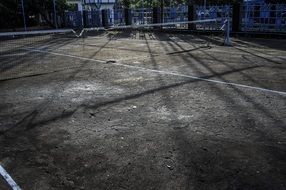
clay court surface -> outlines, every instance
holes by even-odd
[[[286,40],[277,39],[233,38],[233,47],[222,46],[222,36],[196,36],[188,34],[175,34],[140,32],[120,32],[112,31],[81,38],[44,36],[21,39],[3,39],[0,43],[0,163],[23,190],[86,189],[155,189],[166,190],[181,189],[200,190],[269,189],[282,190],[286,188]],[[10,188],[0,177],[0,189],[6,190]]]

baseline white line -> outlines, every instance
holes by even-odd
[[[2,32],[0,33],[0,37],[12,36],[21,35],[31,35],[44,34],[61,33],[71,32],[75,33],[74,30],[70,29],[59,29],[55,30],[42,30],[30,31],[14,32]]]
[[[84,60],[97,62],[101,63],[105,63],[107,62],[103,60],[99,60],[88,58],[77,56],[66,54],[59,53],[53,52],[48,51],[44,50],[29,48],[22,48],[22,49],[34,52],[46,53],[54,55],[67,57],[79,59]]]
[[[243,88],[246,88],[254,90],[272,93],[278,94],[286,96],[286,92],[273,90],[259,87],[245,85],[231,82],[221,81],[203,78],[194,76],[177,73],[169,71],[165,71],[150,69],[142,67],[129,65],[124,64],[114,62],[116,63],[108,63],[111,64],[121,66],[128,68],[133,68],[144,71],[153,72],[168,75],[178,76],[203,81],[214,83],[227,85],[231,86],[235,86]],[[52,52],[43,50],[39,50],[35,49],[25,48],[25,50],[29,50],[29,51],[45,53],[61,56],[74,58],[78,59],[91,61],[101,63],[106,63],[106,61],[88,58],[66,54]]]
[[[28,54],[29,52],[25,53],[21,53],[11,54],[2,54],[2,56],[0,52],[0,57],[8,57],[21,56]]]
[[[12,178],[2,166],[0,164],[0,173],[3,177],[13,190],[21,190],[21,189]]]

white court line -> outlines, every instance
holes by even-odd
[[[0,57],[8,57],[21,56],[29,54],[29,52],[25,53],[21,53],[11,54],[5,54],[1,55],[0,53]]]
[[[2,166],[0,164],[0,173],[3,177],[13,190],[21,190],[21,189],[12,178]]]
[[[203,78],[194,76],[177,73],[169,71],[165,71],[150,69],[142,67],[129,65],[124,64],[114,62],[116,63],[108,63],[111,64],[121,66],[128,68],[134,68],[143,71],[145,71],[157,73],[168,75],[178,76],[203,81],[214,83],[227,85],[231,86],[235,86],[243,88],[246,88],[259,91],[271,93],[278,94],[286,96],[286,92],[273,90],[269,89],[252,86],[245,85],[231,82],[221,81]],[[30,48],[25,48],[25,50],[27,50],[35,52],[46,53],[61,56],[74,58],[84,60],[92,61],[100,63],[106,63],[106,61],[88,58],[77,56],[66,54],[52,52],[43,50],[39,50]]]
[[[13,32],[2,32],[0,33],[0,37],[12,36],[23,35],[31,35],[44,34],[61,33],[71,32],[75,33],[75,31],[71,29],[59,29],[55,30],[41,30],[29,31]]]

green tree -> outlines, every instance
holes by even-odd
[[[162,4],[165,6],[175,6],[181,4],[191,4],[202,5],[204,2],[204,0],[143,0],[144,7],[158,7]],[[137,7],[142,7],[142,1],[140,0],[121,0],[122,3],[124,7],[128,8]],[[228,4],[236,2],[243,2],[243,0],[207,0],[207,3],[210,4]]]
[[[0,5],[0,24],[1,28],[14,28],[19,27],[24,24],[23,23],[22,11],[21,4],[21,0],[1,0]],[[53,8],[53,0],[24,0],[25,17],[28,18],[39,15],[43,18],[46,23],[52,27],[54,27],[54,23],[52,22],[53,18],[51,15],[52,15],[54,11]],[[64,14],[64,12],[67,8],[67,5],[66,0],[56,0],[56,7],[57,15],[63,18]]]
[[[0,2],[0,23],[1,29],[3,29],[5,28],[19,25],[22,22],[19,16],[20,12],[18,4],[18,0],[2,0],[2,2]]]

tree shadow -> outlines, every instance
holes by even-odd
[[[38,126],[42,126],[51,122],[65,118],[69,117],[75,113],[79,107],[75,108],[74,110],[68,111],[63,111],[62,113],[54,114],[53,116],[37,121],[38,117],[46,111],[49,107],[49,105],[52,105],[55,97],[59,96],[60,93],[64,90],[68,83],[70,83],[74,79],[76,75],[82,71],[86,66],[89,61],[85,60],[86,61],[81,61],[78,67],[73,70],[72,72],[68,73],[68,75],[59,85],[54,87],[51,93],[38,105],[32,111],[27,114],[18,122],[7,130],[2,132],[1,133],[0,135],[4,135],[7,133],[19,128],[19,131],[26,131],[34,128]],[[95,52],[89,57],[92,58],[99,52]],[[82,49],[81,52],[84,52],[84,48],[82,45]]]

